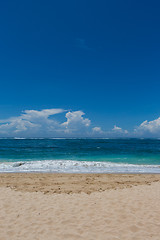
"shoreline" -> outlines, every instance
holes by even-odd
[[[116,174],[104,173],[96,173],[98,174],[92,173],[40,173],[0,173],[0,187],[6,187],[17,191],[26,192],[41,192],[47,194],[59,194],[63,193],[67,194],[80,193],[85,193],[90,194],[94,192],[101,192],[106,191],[112,189],[119,189],[130,188],[134,186],[145,185],[149,185],[155,182],[160,182],[160,174],[147,174],[145,173],[141,174],[137,174],[133,173],[133,174],[120,173]]]
[[[152,164],[152,165],[139,164],[123,163],[109,162],[97,161],[99,162],[92,161],[88,161],[58,160],[46,160],[40,161],[36,160],[38,161],[29,161],[23,162],[25,161],[13,162],[1,162],[0,165],[0,173],[54,173],[52,174],[59,173],[69,173],[78,174],[76,173],[83,174],[91,173],[94,174],[148,174],[160,174],[160,165],[156,165]]]

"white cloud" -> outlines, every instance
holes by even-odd
[[[62,113],[66,110],[60,109],[45,109],[40,111],[34,110],[26,110],[23,112],[25,113],[20,116],[24,119],[30,120],[32,119],[43,118],[47,118],[52,115],[59,114],[57,113]]]
[[[54,128],[57,128],[58,124],[58,122],[54,120],[49,119],[50,116],[60,113],[64,112],[64,110],[62,109],[45,109],[40,111],[34,110],[25,110],[20,116],[16,117],[12,117],[8,119],[4,120],[0,120],[0,133],[4,135],[12,136],[24,134],[24,135],[31,136],[35,134],[41,134],[46,132],[44,131],[48,131],[46,133]]]
[[[68,111],[70,112],[67,112],[65,116],[67,119],[67,121],[63,123],[62,122],[62,126],[64,126],[66,130],[65,131],[66,133],[73,132],[80,130],[82,130],[82,129],[90,126],[91,122],[88,118],[84,118],[83,115],[85,115],[85,113],[81,111],[72,111],[74,112]]]
[[[111,130],[115,133],[119,133],[128,134],[128,131],[123,129],[122,128],[115,125],[114,124],[114,128]]]
[[[124,130],[124,133],[127,134],[128,134],[128,130]]]
[[[101,128],[102,127],[96,127],[92,128],[92,131],[95,133],[102,133],[103,132]]]
[[[144,122],[143,122],[134,130],[136,134],[145,135],[151,135],[155,136],[160,135],[160,117],[154,120],[150,121],[145,120]]]
[[[31,122],[24,120],[23,120],[19,118],[15,118],[11,119],[9,123],[4,124],[0,125],[0,131],[12,131],[12,129],[15,133],[18,132],[25,131],[30,128],[34,128],[40,126],[37,124],[35,124]]]
[[[84,113],[81,111],[70,111],[65,114],[67,121],[66,121],[62,123],[56,120],[54,116],[58,114],[66,112],[66,110],[62,109],[45,109],[40,111],[34,110],[25,110],[20,116],[16,117],[12,117],[8,119],[2,120],[0,120],[0,135],[3,136],[22,136],[26,137],[39,136],[47,137],[58,136],[62,136],[66,135],[68,136],[72,135],[72,133],[86,134],[86,132],[91,122],[88,118],[84,118]]]
[[[121,133],[122,130],[123,129],[117,126],[115,124],[114,127],[112,130],[114,131],[118,131],[119,132],[120,131]]]
[[[73,137],[71,136],[78,137],[123,137],[127,136],[134,137],[160,137],[160,117],[156,119],[151,121],[147,121],[147,120],[143,122],[137,127],[132,131],[128,132],[128,131],[116,125],[114,125],[113,129],[109,131],[102,131],[101,126],[93,126],[90,119],[86,117],[84,112],[79,110],[80,111],[67,111],[63,109],[54,108],[52,109],[44,109],[39,111],[35,110],[26,110],[16,117],[12,117],[8,119],[0,120],[0,137],[11,137]],[[66,119],[66,121],[60,121],[61,117],[59,119],[58,114],[63,115]]]

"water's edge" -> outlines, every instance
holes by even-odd
[[[0,172],[39,172],[84,173],[160,173],[160,139],[0,139]]]

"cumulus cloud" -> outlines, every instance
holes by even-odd
[[[25,110],[20,116],[16,117],[12,117],[8,119],[2,120],[0,120],[0,135],[3,136],[19,136],[30,137],[34,136],[55,137],[62,136],[66,135],[69,136],[73,134],[82,133],[86,134],[87,130],[91,123],[91,122],[88,118],[84,118],[84,112],[80,111],[71,111],[67,112],[67,111],[63,109],[45,109],[40,111],[34,110]],[[55,117],[55,115],[64,113],[66,112],[65,116],[67,120],[64,122],[59,122]]]
[[[102,127],[93,127],[92,130],[94,133],[102,133],[103,132],[101,128]]]
[[[126,130],[122,129],[122,128],[115,125],[114,126],[112,130],[114,133],[120,133],[127,134],[129,132]]]
[[[114,124],[114,128],[111,130],[116,131],[120,131],[121,133],[122,130],[123,129],[119,127],[115,125]]]
[[[41,118],[46,118],[46,120],[49,116],[64,112],[66,110],[60,109],[45,109],[40,111],[34,110],[26,110],[25,109],[24,114],[21,115],[21,118],[25,119],[30,120]]]
[[[147,135],[150,136],[160,136],[160,117],[154,120],[150,121],[148,121],[146,120],[139,125],[139,126],[134,129],[136,135],[137,134],[147,136]]]
[[[67,119],[68,120],[61,125],[65,127],[65,130],[66,134],[68,132],[74,132],[78,130],[81,130],[85,128],[90,126],[91,122],[88,118],[84,118],[85,113],[81,111],[76,111],[72,112],[71,111],[67,112],[65,116]]]
[[[60,113],[62,113],[66,110],[60,109],[45,109],[40,111],[34,110],[25,110],[20,116],[16,117],[12,117],[8,119],[4,120],[0,120],[0,133],[6,135],[11,136],[24,134],[28,136],[33,135],[39,133],[37,134],[45,133],[46,129],[47,131],[47,132],[53,129],[57,129],[58,125],[57,121],[53,119],[49,119],[50,116]]]
[[[29,129],[35,128],[39,126],[38,124],[33,123],[29,121],[18,118],[11,118],[13,119],[9,119],[8,118],[7,123],[5,123],[0,125],[0,133],[3,133],[8,135],[12,132],[19,133],[17,132],[25,131]]]
[[[68,111],[64,109],[54,108],[53,109],[33,110],[26,110],[22,112],[19,116],[6,119],[0,120],[0,136],[3,137],[127,137],[160,137],[160,117],[154,120],[150,121],[144,121],[137,127],[132,131],[128,132],[128,131],[116,125],[109,131],[102,131],[101,126],[94,126],[90,119],[86,117],[84,112],[80,110],[76,111]],[[67,119],[59,121],[62,119],[61,115]]]

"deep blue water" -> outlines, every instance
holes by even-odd
[[[159,172],[160,158],[160,139],[0,139],[0,172],[9,171],[42,171],[75,172],[105,172],[110,171],[107,167],[114,168],[118,173],[120,168],[127,167],[131,169],[127,171],[133,172],[131,171],[136,165],[136,169],[143,168],[147,167],[147,169],[152,168]],[[84,168],[86,163],[86,171]]]

